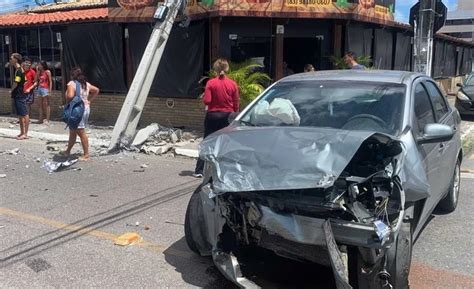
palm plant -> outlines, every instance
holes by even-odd
[[[270,76],[266,73],[259,71],[263,66],[250,60],[248,60],[241,63],[230,63],[230,68],[227,76],[236,82],[239,88],[240,94],[240,105],[241,109],[245,108],[249,103],[253,101],[256,97],[264,91],[265,87],[271,80]],[[213,71],[209,72],[210,77],[215,77],[216,73]]]

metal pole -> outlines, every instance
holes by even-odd
[[[169,10],[162,22],[157,22],[155,25],[129,90],[113,130],[111,141],[109,147],[109,152],[113,151],[122,146],[128,146],[132,141],[147,98],[153,81],[155,76],[170,33],[179,10],[184,0],[167,0],[165,3]]]
[[[414,32],[415,40],[414,50],[415,66],[414,68],[415,72],[423,73],[429,76],[432,76],[433,53],[434,41],[433,42],[434,30],[435,10],[436,0],[419,0],[420,4],[418,14],[418,18],[415,22]]]

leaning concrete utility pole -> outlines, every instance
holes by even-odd
[[[132,141],[148,95],[150,90],[166,45],[167,41],[175,20],[180,11],[184,13],[185,5],[183,6],[184,0],[166,0],[164,4],[160,4],[157,9],[154,16],[156,22],[149,40],[121,110],[113,131],[111,141],[109,147],[109,152],[115,151],[122,146],[129,146]]]
[[[410,9],[410,23],[414,28],[414,71],[416,72],[423,73],[429,76],[432,76],[432,71],[434,47],[434,41],[433,41],[435,32],[443,26],[447,15],[447,9],[441,0],[420,0]]]

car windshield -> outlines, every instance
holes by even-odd
[[[350,81],[296,81],[294,82],[282,82],[270,88],[248,112],[240,118],[241,122],[246,125],[257,126],[290,126],[313,127],[323,127],[352,130],[368,130],[397,135],[401,129],[403,109],[406,85],[389,83]]]
[[[468,86],[474,86],[474,75],[470,75],[466,81],[465,85]]]

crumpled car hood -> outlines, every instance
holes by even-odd
[[[353,131],[325,128],[301,127],[240,127],[230,126],[204,139],[200,147],[200,157],[213,164],[213,187],[216,192],[228,192],[270,190],[324,188],[330,187],[345,168],[364,141],[368,138],[375,135],[386,140],[391,140],[388,136],[368,131]]]

